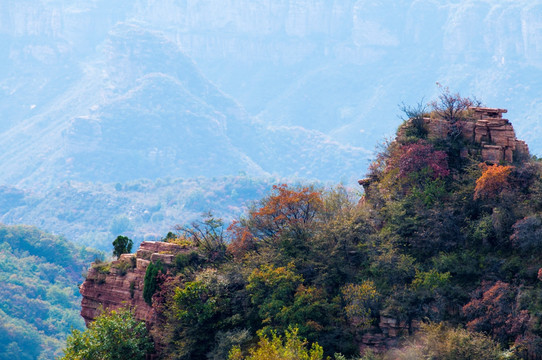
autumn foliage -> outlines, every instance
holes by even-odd
[[[273,190],[272,194],[262,200],[259,207],[250,211],[248,218],[241,221],[235,221],[229,226],[228,231],[231,238],[230,244],[228,250],[237,257],[249,250],[254,249],[257,243],[262,242],[271,242],[285,231],[297,232],[298,233],[304,231],[313,220],[322,208],[323,204],[321,193],[309,187],[295,188],[290,188],[285,184],[273,186]]]
[[[295,226],[301,226],[310,222],[321,208],[323,204],[321,194],[307,187],[296,189],[289,189],[286,184],[273,186],[273,194],[264,200],[261,207],[256,211],[250,214],[257,228],[262,230],[265,235],[275,235],[285,228]]]
[[[484,332],[492,335],[498,340],[503,342],[513,340],[524,332],[527,326],[529,319],[529,315],[527,311],[517,309],[516,298],[517,290],[511,285],[502,281],[498,281],[493,284],[485,283],[473,293],[473,299],[463,307],[463,311],[469,321],[467,324],[467,328],[472,331]]]
[[[512,171],[513,167],[500,165],[495,164],[491,166],[487,166],[486,164],[480,164],[483,171],[482,175],[476,181],[476,185],[474,195],[474,199],[495,197],[497,195],[504,189],[509,188],[509,177]]]
[[[238,220],[234,220],[227,229],[227,231],[231,239],[227,249],[230,254],[231,254],[236,258],[240,258],[246,253],[251,250],[255,249],[256,242],[254,237],[250,231],[248,226],[240,221]]]
[[[410,113],[418,118],[420,127],[406,134],[405,127],[377,156],[363,185],[365,192],[362,200],[344,188],[325,190],[308,186],[276,185],[268,195],[253,205],[245,215],[232,222],[223,234],[222,222],[211,217],[187,227],[178,227],[177,241],[188,250],[177,255],[165,274],[154,276],[159,287],[151,298],[160,320],[153,335],[163,344],[164,359],[222,360],[228,358],[238,360],[267,359],[373,359],[519,359],[542,360],[542,204],[542,161],[515,159],[514,166],[478,164],[484,161],[479,147],[469,147],[469,139],[458,136],[470,120],[470,101],[445,90],[429,115],[445,125],[440,135],[424,133],[425,117],[422,105]],[[360,349],[399,342],[399,336],[414,335],[398,349],[384,354],[359,353]]]
[[[401,154],[398,161],[399,173],[399,177],[405,177],[412,173],[426,169],[431,173],[429,174],[433,179],[440,178],[447,176],[449,172],[446,152],[435,150],[432,145],[421,140],[416,143],[404,145],[400,148]]]

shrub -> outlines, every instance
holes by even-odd
[[[429,170],[429,176],[434,179],[446,177],[449,173],[447,161],[447,156],[445,152],[435,150],[432,145],[420,140],[416,143],[405,145],[401,147],[401,154],[398,160],[398,164],[393,164],[399,167],[399,177],[405,177],[413,173],[419,172],[426,168]]]
[[[119,275],[124,276],[128,271],[128,270],[133,268],[132,263],[132,261],[122,261],[112,265],[115,268],[119,270]]]
[[[436,269],[432,269],[427,272],[416,272],[416,276],[412,283],[412,287],[415,289],[422,289],[430,291],[434,291],[438,288],[442,288],[449,284],[450,272],[443,273],[439,273]]]
[[[419,333],[407,345],[400,349],[389,352],[385,358],[397,360],[422,359],[457,360],[489,360],[510,359],[510,354],[501,350],[500,346],[487,336],[479,333],[470,332],[463,329],[456,329],[448,327],[442,324],[423,324]]]
[[[463,307],[463,311],[468,320],[467,329],[474,331],[481,331],[493,335],[495,339],[504,343],[515,340],[517,336],[523,333],[526,329],[529,319],[529,313],[525,310],[519,310],[516,302],[517,290],[511,285],[502,281],[498,281],[493,284],[487,283],[483,283],[481,287],[476,290],[470,302]]]
[[[147,304],[152,305],[152,297],[158,288],[158,284],[157,277],[160,272],[163,272],[163,266],[160,260],[155,263],[150,262],[147,268],[144,279],[143,298]]]
[[[374,309],[376,303],[379,295],[373,282],[366,279],[362,284],[349,284],[342,289],[342,295],[346,305],[344,309],[348,321],[352,326],[363,329],[367,329],[371,325],[372,319],[372,309]]]
[[[186,268],[191,267],[195,268],[200,262],[201,260],[199,254],[195,251],[190,251],[192,252],[184,253],[180,253],[175,256],[174,260],[175,268],[179,271],[184,271]]]
[[[106,275],[110,273],[110,270],[111,264],[109,263],[99,261],[97,261],[92,264],[92,268],[93,268],[98,272],[96,273]]]
[[[407,116],[402,118],[404,122],[402,126],[407,141],[411,140],[415,141],[419,139],[424,139],[427,137],[428,131],[425,126],[424,118],[427,114],[427,108],[422,99],[416,106],[412,106],[406,105],[404,103],[399,106],[400,110]]]
[[[513,246],[525,252],[540,249],[542,242],[542,218],[537,214],[525,218],[516,222],[513,226],[513,233],[510,238],[512,242]]]
[[[216,334],[215,341],[215,346],[212,351],[207,354],[207,358],[210,360],[222,360],[227,359],[229,353],[232,348],[236,346],[240,347],[252,339],[249,331],[245,329],[239,329],[241,330],[224,331],[220,331]]]
[[[193,222],[188,226],[176,226],[176,230],[182,234],[180,238],[188,241],[198,247],[203,255],[204,254],[207,259],[212,262],[224,260],[226,256],[226,243],[223,234],[223,223],[221,219],[213,217],[212,213],[207,213],[202,221],[197,221]]]

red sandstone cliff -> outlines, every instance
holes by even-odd
[[[94,264],[89,270],[86,279],[79,289],[83,297],[81,314],[87,324],[95,319],[100,313],[100,308],[109,309],[116,309],[128,306],[134,309],[135,317],[146,322],[148,326],[152,326],[156,321],[154,309],[143,300],[143,287],[146,270],[149,263],[159,260],[166,265],[172,265],[176,254],[189,251],[186,247],[174,244],[162,242],[143,242],[136,254],[122,254],[119,259],[108,264]]]

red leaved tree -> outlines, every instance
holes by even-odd
[[[245,221],[234,220],[231,224],[227,229],[227,231],[231,239],[227,249],[229,253],[233,255],[235,258],[240,259],[246,252],[256,249],[256,242],[254,237]]]
[[[467,328],[472,331],[484,332],[492,335],[499,341],[503,343],[514,340],[519,336],[524,333],[527,327],[529,319],[529,315],[527,311],[518,309],[516,301],[517,289],[507,283],[498,281],[493,284],[487,283],[483,283],[481,287],[476,290],[472,297],[470,302],[463,307],[463,312],[469,321],[467,324]]]
[[[435,150],[433,146],[420,139],[418,142],[401,146],[400,150],[401,154],[398,160],[399,174],[400,177],[405,177],[412,173],[421,171],[425,169],[429,170],[429,176],[435,179],[447,176],[449,172],[446,152]]]

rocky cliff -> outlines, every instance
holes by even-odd
[[[171,266],[177,253],[189,252],[189,248],[170,243],[146,241],[141,244],[139,250],[134,254],[124,254],[117,260],[110,263],[94,264],[89,270],[85,280],[80,288],[80,292],[83,296],[81,314],[87,325],[97,317],[103,309],[116,309],[128,306],[133,309],[137,319],[144,321],[150,328],[156,321],[154,309],[146,303],[143,297],[144,279],[147,268],[150,262],[155,262],[159,260],[166,266]]]
[[[176,255],[194,250],[192,248],[164,242],[144,241],[135,254],[122,254],[119,259],[110,263],[95,263],[89,270],[85,280],[80,288],[80,292],[83,296],[81,314],[87,325],[91,322],[101,313],[102,309],[108,309],[112,310],[125,307],[130,307],[138,320],[145,321],[148,328],[153,328],[158,320],[154,308],[146,303],[143,297],[144,279],[148,265],[159,260],[166,266],[172,266]],[[378,323],[372,326],[370,330],[359,339],[362,348],[370,348],[381,351],[397,345],[401,338],[414,332],[419,326],[419,321],[413,320],[408,322],[381,315]]]

